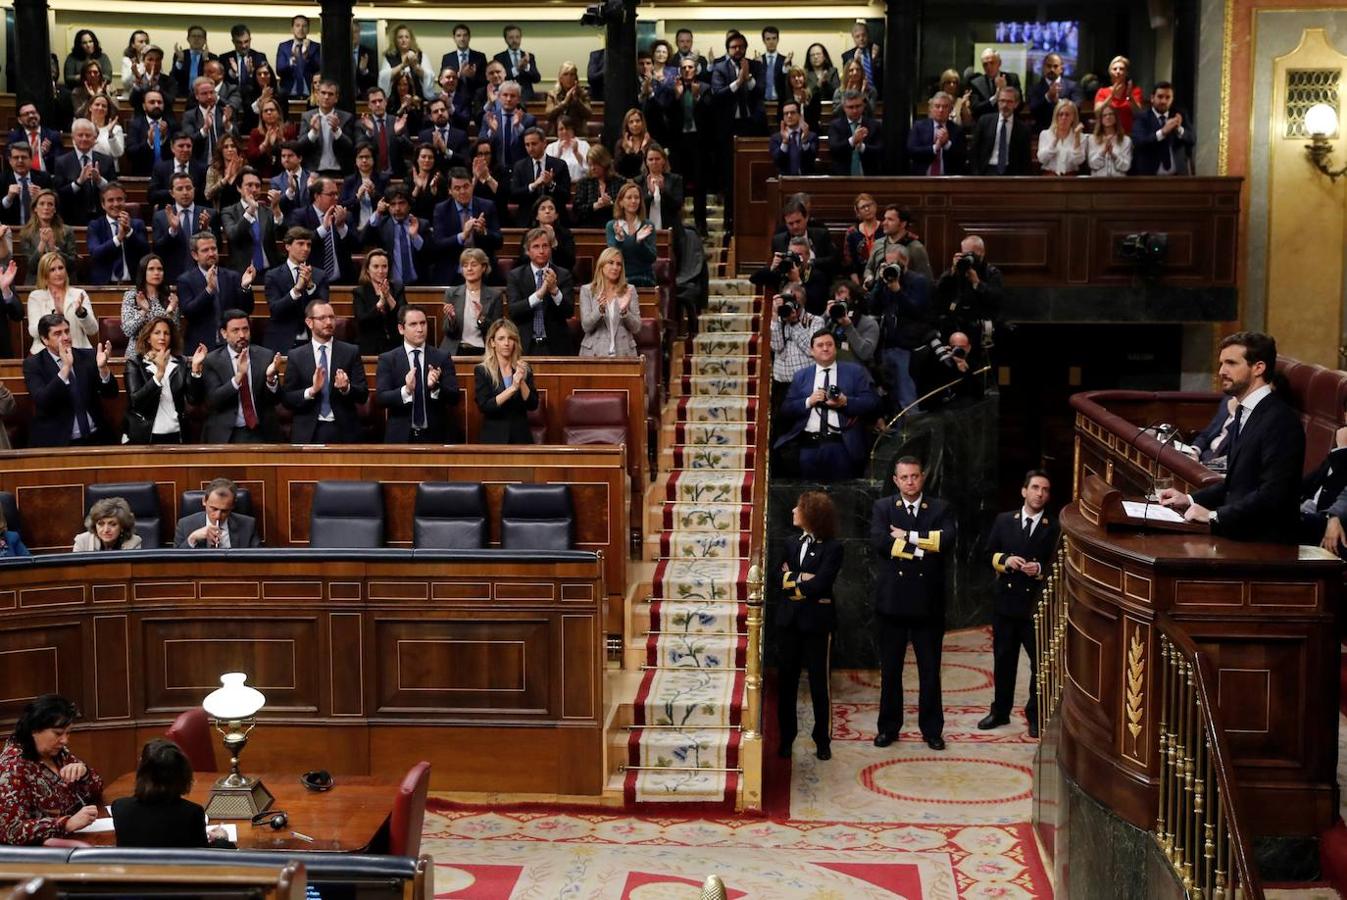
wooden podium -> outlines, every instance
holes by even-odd
[[[1121,493],[1093,474],[1081,478],[1078,500],[1061,514],[1066,560],[1060,571],[1067,597],[1059,761],[1063,771],[1085,791],[1131,824],[1150,830],[1156,821],[1159,780],[1159,626],[1180,630],[1212,660],[1217,687],[1217,708],[1233,757],[1236,781],[1254,836],[1315,835],[1337,817],[1338,647],[1334,621],[1342,586],[1342,562],[1321,548],[1238,542],[1210,535],[1206,530],[1163,531],[1123,513]]]

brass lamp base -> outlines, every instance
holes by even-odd
[[[274,798],[259,779],[231,774],[218,779],[213,786],[205,811],[210,819],[250,819],[254,816],[269,809],[274,802]]]

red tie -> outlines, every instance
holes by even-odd
[[[939,176],[943,174],[942,160],[943,150],[943,146],[936,151],[932,164],[928,170],[928,175],[933,176]]]
[[[32,168],[38,171],[43,171],[44,167],[40,143],[38,139],[40,134],[37,131],[29,133],[29,142],[32,153]]]
[[[389,170],[388,148],[388,139],[383,120],[382,119],[377,122],[376,127],[378,134],[378,162],[380,172]]]
[[[251,370],[245,376],[240,386],[239,392],[245,426],[251,430],[257,428],[259,421],[255,407],[250,383],[251,379]]]

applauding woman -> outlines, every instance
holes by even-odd
[[[614,170],[624,178],[636,178],[644,164],[646,147],[653,139],[648,129],[646,118],[639,108],[631,108],[625,115],[623,121],[623,134],[616,147],[613,166]]]
[[[121,314],[121,325],[128,342],[126,356],[129,360],[138,357],[139,337],[144,326],[152,319],[158,317],[168,318],[176,327],[180,317],[176,286],[164,284],[164,268],[161,257],[152,253],[144,256],[138,266],[135,285],[124,293]]]
[[[135,532],[135,517],[126,500],[120,497],[105,497],[92,504],[85,520],[85,531],[75,535],[72,552],[97,552],[141,549],[142,539]]]
[[[40,258],[37,267],[36,289],[29,293],[27,304],[29,333],[33,340],[29,354],[39,353],[45,347],[38,335],[38,322],[45,315],[55,312],[63,314],[70,322],[72,349],[88,349],[92,347],[91,339],[98,335],[98,319],[94,316],[87,292],[69,284],[67,263],[58,252],[48,252]]]
[[[1042,131],[1039,137],[1037,155],[1044,175],[1069,176],[1077,175],[1086,158],[1086,140],[1082,135],[1083,128],[1079,120],[1079,112],[1075,103],[1067,98],[1056,103],[1051,127]]]
[[[527,254],[528,233],[534,228],[540,227],[548,232],[552,248],[552,264],[558,267],[573,271],[576,261],[576,249],[574,236],[562,220],[556,204],[552,197],[544,195],[535,201],[528,225],[521,237],[518,258],[524,258]]]
[[[59,213],[58,197],[55,191],[43,188],[32,201],[32,215],[19,232],[19,254],[25,257],[27,264],[26,271],[30,279],[36,275],[42,256],[48,253],[56,253],[69,269],[75,264],[77,249],[75,231],[65,225]]]
[[[653,264],[657,254],[656,240],[653,225],[646,216],[645,203],[638,183],[629,181],[618,190],[614,211],[614,218],[605,225],[607,243],[610,248],[618,248],[622,254],[627,273],[627,279],[631,284],[641,286],[654,286]]]
[[[795,698],[801,670],[807,668],[814,715],[813,737],[818,760],[830,760],[830,734],[829,649],[836,622],[832,588],[843,563],[843,547],[836,537],[836,513],[831,499],[823,492],[811,491],[801,494],[792,512],[792,523],[802,534],[786,541],[775,610],[781,702],[777,705],[780,736],[778,755],[788,759],[798,729]]]
[[[575,225],[580,228],[604,228],[613,216],[614,198],[623,181],[613,173],[613,159],[611,153],[601,143],[591,145],[587,155],[588,176],[577,182],[572,206]]]
[[[254,168],[264,183],[281,171],[280,152],[282,143],[297,140],[297,125],[292,122],[287,122],[280,102],[273,96],[256,101],[260,111],[259,123],[249,134],[246,155],[248,163]]]
[[[592,109],[587,88],[580,84],[577,65],[570,61],[565,61],[560,66],[554,89],[546,94],[544,118],[555,127],[563,116],[568,118],[574,123],[584,123],[591,117]]]
[[[135,344],[136,353],[134,358],[128,349],[125,378],[129,399],[126,420],[126,442],[134,444],[179,444],[183,442],[186,422],[186,396],[188,380],[188,363],[180,354],[180,336],[175,323],[168,317],[154,315],[141,330]],[[207,349],[203,343],[197,347],[190,363],[191,374],[198,377],[203,370]]]
[[[530,366],[522,359],[519,331],[509,319],[498,319],[487,329],[485,358],[474,370],[474,390],[476,403],[483,417],[477,442],[485,444],[533,444],[533,439],[528,420],[528,412],[537,409],[539,403]]]
[[[446,289],[443,305],[442,336],[439,349],[450,355],[472,356],[485,354],[485,335],[491,322],[502,315],[503,292],[502,288],[486,286],[484,280],[490,264],[488,256],[481,248],[469,247],[460,255],[460,268],[464,282]]]
[[[20,714],[12,735],[0,752],[0,844],[19,846],[39,845],[51,838],[67,838],[96,820],[104,784],[101,778],[68,750],[67,743],[70,727],[79,714],[74,704],[57,694],[47,694],[30,701]]]
[[[417,148],[413,167],[406,185],[410,188],[412,214],[421,219],[428,221],[433,221],[434,207],[448,198],[448,179],[442,174],[437,165],[436,152],[432,146],[423,145]]]
[[[580,314],[584,335],[579,352],[579,356],[634,356],[638,354],[635,338],[641,326],[637,289],[627,283],[622,253],[615,248],[609,247],[601,252],[595,266],[594,278],[590,284],[582,286],[580,294]]]
[[[1130,136],[1120,130],[1118,110],[1106,105],[1097,112],[1093,134],[1087,143],[1087,157],[1091,175],[1098,177],[1125,177],[1131,169],[1133,148]]]
[[[362,356],[376,356],[401,345],[403,340],[398,328],[398,312],[406,303],[403,283],[391,280],[389,254],[382,249],[372,247],[366,254],[360,275],[352,296],[353,307],[358,333],[358,344]]]
[[[217,210],[223,210],[239,202],[241,198],[241,185],[243,170],[246,166],[247,161],[240,149],[238,141],[230,134],[221,137],[216,145],[212,160],[206,174],[205,197]]]

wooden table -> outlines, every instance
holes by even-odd
[[[356,852],[367,848],[389,816],[398,787],[398,779],[387,776],[334,776],[334,786],[330,791],[319,793],[305,789],[295,773],[259,773],[244,771],[259,778],[275,798],[270,811],[287,811],[289,824],[278,831],[266,826],[252,826],[248,820],[228,820],[237,826],[239,850],[288,850]],[[104,791],[105,804],[134,793],[135,776],[134,772],[121,776]],[[218,773],[199,773],[189,798],[204,807]],[[81,837],[96,846],[115,846],[115,837],[111,831]],[[297,832],[314,838],[313,843],[297,837],[291,832]],[[226,820],[216,820],[214,824],[224,824]]]

